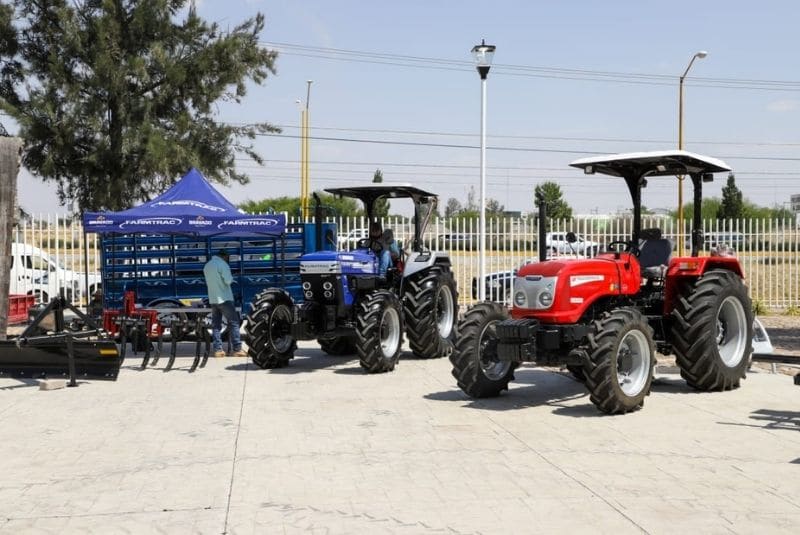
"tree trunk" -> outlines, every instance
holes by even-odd
[[[12,235],[15,217],[17,175],[19,170],[20,158],[20,152],[22,145],[22,140],[18,138],[6,137],[0,137],[0,340],[6,340],[7,332],[9,305],[9,294],[11,263],[11,253]]]

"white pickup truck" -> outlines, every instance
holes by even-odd
[[[72,301],[77,302],[86,295],[86,282],[85,273],[71,270],[66,268],[41,249],[27,244],[19,243],[12,243],[12,263],[10,277],[10,294],[36,295],[40,302],[47,302],[52,298],[63,293],[65,297]],[[89,296],[101,287],[101,276],[97,273],[89,273]]]
[[[546,246],[550,255],[575,255],[591,257],[596,256],[600,249],[600,244],[586,239],[582,236],[571,232],[551,232],[546,234]]]

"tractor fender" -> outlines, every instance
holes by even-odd
[[[409,254],[405,262],[405,267],[403,273],[403,277],[407,277],[429,268],[434,265],[440,265],[450,267],[451,263],[448,255],[444,253],[431,251],[413,252]]]
[[[744,280],[744,271],[736,257],[728,256],[709,256],[707,257],[681,257],[671,259],[666,276],[665,297],[664,314],[670,314],[675,305],[675,301],[678,297],[680,287],[687,282],[691,282],[712,270],[729,270]]]

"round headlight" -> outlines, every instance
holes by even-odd
[[[330,290],[326,290],[324,293],[325,298],[330,299],[332,296],[333,295],[331,291]]]
[[[323,283],[323,288],[326,290],[331,290],[333,286],[331,282],[329,281],[327,281]]]
[[[547,291],[545,291],[539,294],[538,300],[540,304],[544,307],[548,307],[552,305],[553,299],[553,294]]]
[[[310,290],[311,288],[311,283],[307,281],[305,282],[303,282],[302,286],[304,290]]]
[[[521,291],[515,293],[514,297],[514,301],[515,305],[521,307],[525,307],[527,303],[527,301],[525,293]]]
[[[305,294],[304,294],[307,299],[311,299],[313,296],[313,292],[311,291],[306,291]]]

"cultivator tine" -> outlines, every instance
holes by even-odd
[[[170,358],[169,359],[167,365],[164,370],[166,372],[171,370],[174,364],[177,352],[177,341],[178,333],[180,328],[179,326],[181,322],[177,319],[173,319],[170,324],[171,338]]]
[[[157,341],[155,354],[153,360],[151,364],[152,366],[156,366],[159,360],[163,350],[163,329],[160,329]]]

